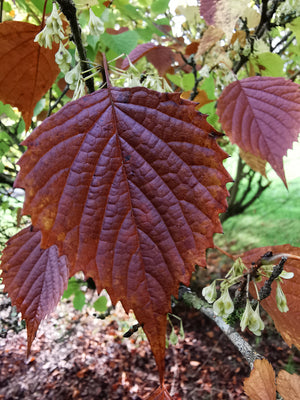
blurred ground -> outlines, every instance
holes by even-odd
[[[86,307],[83,312],[74,310],[71,301],[63,301],[49,318],[42,323],[33,346],[30,358],[26,361],[26,334],[24,330],[17,334],[9,330],[6,338],[0,338],[0,400],[29,399],[44,399],[67,400],[75,399],[136,400],[143,399],[158,386],[158,379],[155,363],[148,343],[140,332],[136,333],[129,339],[124,339],[123,334],[134,321],[132,316],[128,317],[119,305],[104,321],[95,317],[91,308]],[[166,384],[175,400],[236,399],[242,400],[248,398],[243,394],[242,381],[250,372],[248,365],[235,348],[213,322],[197,312],[180,305],[173,312],[182,317],[186,337],[175,346],[170,346],[166,352]],[[266,356],[276,370],[286,368],[293,372],[300,361],[299,352],[288,347],[268,322],[262,337],[256,344],[257,351]],[[249,334],[248,339],[255,344],[255,338]],[[221,262],[216,256],[215,263]],[[214,274],[213,267],[208,273]]]

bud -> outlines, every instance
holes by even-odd
[[[216,300],[217,296],[216,285],[216,281],[212,281],[214,282],[208,286],[204,288],[203,287],[202,294],[203,296],[208,303],[212,303]]]
[[[97,17],[94,13],[90,7],[89,25],[88,23],[89,30],[91,35],[100,36],[104,31],[104,25],[100,18]]]
[[[287,312],[289,309],[287,305],[287,302],[286,297],[283,291],[279,282],[277,280],[276,298],[277,306],[280,312]]]
[[[226,288],[221,296],[218,300],[214,302],[213,307],[214,313],[219,316],[223,318],[227,318],[234,310],[234,305],[232,300],[229,294],[228,288]]]

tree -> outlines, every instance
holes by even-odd
[[[0,100],[17,108],[22,114],[26,131],[36,128],[20,145],[28,147],[19,162],[20,170],[13,185],[26,191],[23,214],[31,216],[31,224],[9,239],[2,258],[3,279],[7,292],[27,323],[29,350],[41,320],[53,310],[67,286],[68,278],[80,271],[94,280],[97,290],[106,289],[114,303],[120,300],[126,311],[132,309],[148,338],[159,370],[161,386],[149,398],[171,398],[163,386],[166,317],[171,307],[171,295],[177,295],[180,282],[188,287],[195,264],[205,266],[205,250],[213,246],[213,235],[222,231],[219,214],[226,211],[227,184],[232,180],[222,164],[228,156],[218,143],[229,151],[231,144],[238,144],[243,161],[238,162],[237,182],[243,176],[244,162],[264,176],[267,161],[287,186],[282,158],[298,137],[300,122],[300,100],[297,63],[299,10],[288,2],[262,0],[248,7],[248,1],[202,1],[199,9],[182,8],[186,21],[178,38],[172,34],[172,16],[168,9],[168,1],[136,1],[58,0],[54,4],[33,0],[29,2],[17,1],[18,6],[26,12],[28,22],[5,20],[0,26],[1,83]],[[254,397],[252,383],[256,373],[264,379],[264,362],[224,320],[259,335],[264,326],[259,314],[260,301],[272,317],[278,329],[289,345],[299,345],[298,295],[300,251],[298,247],[284,245],[248,251],[234,258],[233,266],[221,283],[213,282],[202,292],[206,302],[187,290],[182,296],[184,300],[216,320],[253,367],[253,376],[245,384],[246,392]],[[5,140],[18,146],[21,120],[6,104],[7,125],[1,123]],[[238,186],[233,184],[231,207],[242,211],[270,184],[259,177],[258,188],[250,200],[244,193],[236,204]],[[8,185],[14,170],[7,161],[3,164],[2,183]],[[273,373],[268,371],[270,397],[276,390]],[[7,18],[15,13],[10,3],[1,1]],[[48,117],[40,124],[33,120],[34,111],[43,120],[46,109]],[[69,89],[74,90],[73,102],[67,97]],[[255,172],[249,172],[249,186],[253,181]],[[7,144],[5,152],[11,158],[11,148]],[[284,384],[277,383],[277,389],[280,393]],[[270,294],[276,280],[276,293]],[[124,51],[129,57],[119,58]]]

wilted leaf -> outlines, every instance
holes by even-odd
[[[169,48],[164,46],[158,45],[151,43],[146,43],[138,45],[134,50],[133,49],[130,53],[127,58],[125,58],[122,64],[121,68],[125,70],[129,67],[129,63],[128,57],[134,65],[137,61],[144,56],[146,56],[149,62],[153,64],[158,71],[159,75],[164,75],[168,70],[174,59],[173,55],[173,51]]]
[[[210,48],[216,44],[216,42],[220,40],[224,35],[224,31],[221,29],[214,26],[209,26],[207,30],[205,31],[203,36],[200,40],[200,41],[195,58],[197,59],[207,52]]]
[[[29,227],[24,229],[10,239],[7,243],[7,245],[3,252],[0,269],[3,270],[2,275],[5,288],[12,302],[22,314],[22,318],[26,320],[28,343],[28,353],[41,320],[54,310],[62,295],[67,286],[68,280],[68,268],[65,256],[59,257],[57,247],[54,245],[45,250],[40,249],[41,234],[40,231]]]
[[[296,374],[290,374],[287,372],[283,370],[281,370],[278,375],[278,376],[276,380],[277,390],[282,397],[286,400],[297,400],[299,399],[300,389],[300,376]]]
[[[36,103],[47,92],[54,82],[60,70],[55,62],[55,54],[59,47],[54,43],[52,50],[40,47],[40,44],[33,42],[41,27],[24,22],[14,21],[7,21],[0,24],[0,98],[3,102],[19,108],[25,121],[26,129],[30,127],[31,120]]]
[[[99,291],[106,288],[113,302],[121,300],[126,311],[132,309],[148,336],[162,377],[164,366],[166,315],[170,310],[170,295],[177,294],[179,282],[188,283],[195,264],[205,265],[205,249],[212,246],[212,234],[221,230],[218,214],[226,209],[226,183],[231,179],[221,164],[226,156],[214,139],[218,134],[206,121],[204,116],[196,111],[194,103],[181,99],[179,94],[160,93],[143,88],[107,88],[68,104],[54,115],[46,120],[22,143],[29,147],[18,164],[22,167],[14,186],[23,187],[26,191],[24,214],[30,214],[34,225],[39,227],[43,233],[42,246],[46,248],[56,243],[68,257],[72,265],[72,273],[82,269],[86,275],[93,278]]]
[[[159,386],[155,391],[151,393],[149,397],[147,397],[147,400],[172,400],[172,398],[166,389],[165,387]]]
[[[283,78],[277,78],[256,76],[234,82],[227,86],[220,97],[218,102],[217,113],[219,115],[222,126],[232,143],[236,143],[241,149],[269,162],[286,186],[286,180],[283,167],[283,156],[286,155],[288,149],[292,147],[292,143],[297,140],[300,129],[300,94],[299,85]]]
[[[267,177],[266,174],[266,161],[261,159],[262,158],[257,157],[252,154],[241,149],[240,150],[239,152],[241,157],[250,168],[254,171],[259,172],[262,176]]]
[[[287,302],[289,309],[287,313],[280,312],[277,307],[275,296],[276,294],[276,282],[273,286],[273,289],[270,296],[261,302],[262,307],[265,309],[272,318],[275,324],[276,329],[279,331],[283,338],[290,347],[293,344],[299,348],[300,348],[300,260],[292,259],[290,256],[284,266],[284,270],[294,273],[294,278],[286,280],[284,278],[281,286],[286,296]],[[287,244],[277,246],[265,247],[254,249],[246,252],[241,255],[240,256],[246,266],[250,267],[252,262],[255,262],[268,251],[272,251],[274,255],[277,254],[289,254],[293,256],[300,257],[300,248],[291,246]],[[258,287],[262,286],[264,281],[257,283]],[[254,288],[252,293],[254,296]]]
[[[225,33],[227,37],[231,37],[236,23],[238,19],[243,13],[246,8],[247,10],[248,0],[201,0],[200,5],[200,14],[205,20],[208,25],[213,25],[222,29]]]
[[[261,360],[255,360],[253,369],[249,377],[244,380],[244,387],[245,393],[249,396],[251,400],[272,400],[276,399],[275,373],[270,363],[265,359]]]
[[[194,102],[198,103],[196,106],[197,110],[198,109],[205,105],[215,101],[208,98],[206,91],[202,90],[198,90],[198,92],[196,96],[193,100]],[[189,99],[191,95],[192,92],[190,91],[186,92],[181,93],[181,97],[185,99]]]

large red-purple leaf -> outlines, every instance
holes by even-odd
[[[0,100],[13,106],[18,107],[22,114],[27,129],[29,128],[33,114],[34,108],[36,104],[52,85],[59,73],[58,65],[55,62],[55,54],[58,49],[58,45],[54,43],[52,49],[47,49],[40,46],[34,39],[41,29],[39,26],[33,25],[26,22],[14,21],[6,21],[0,24]]]
[[[286,185],[286,180],[283,167],[283,157],[292,146],[293,142],[297,141],[300,130],[300,90],[299,85],[283,78],[264,77],[256,76],[234,82],[227,86],[220,97],[218,102],[217,111],[222,127],[228,136],[232,143],[236,143],[241,149],[269,162],[278,175]]]
[[[290,346],[294,345],[300,348],[300,247],[294,247],[288,244],[285,245],[272,246],[253,249],[244,253],[240,256],[245,264],[250,268],[253,262],[255,262],[268,251],[272,251],[273,254],[289,254],[288,260],[284,265],[284,270],[294,273],[294,278],[286,280],[284,278],[281,286],[286,296],[289,311],[285,313],[279,311],[276,302],[276,282],[272,286],[272,294],[261,302],[262,307],[266,310],[273,320],[276,328],[280,333],[285,341]],[[262,286],[265,280],[263,278],[262,282],[257,283],[258,287]],[[251,293],[255,296],[255,291],[253,287]]]
[[[154,44],[154,43],[149,42],[138,45],[135,49],[131,51],[127,58],[125,58],[121,66],[121,68],[125,70],[129,68],[130,64],[129,63],[129,59],[133,64],[135,63],[145,55],[150,63],[151,62],[158,71],[159,75],[163,75],[167,72],[171,65],[174,60],[174,54],[172,50],[168,47]]]
[[[42,247],[48,247],[56,243],[71,263],[71,274],[81,269],[94,279],[98,290],[106,288],[114,302],[121,300],[125,310],[132,309],[149,338],[162,378],[164,366],[166,315],[170,310],[170,295],[177,294],[179,282],[188,284],[195,263],[205,265],[205,249],[212,246],[213,233],[222,231],[218,215],[226,209],[226,183],[231,179],[221,164],[226,155],[217,144],[215,138],[218,134],[206,121],[206,117],[195,110],[195,103],[180,98],[180,94],[160,93],[143,88],[107,88],[89,95],[67,105],[54,115],[46,120],[22,143],[29,147],[18,164],[22,167],[14,185],[26,189],[24,213],[30,214],[34,225],[41,229],[43,235]]]
[[[41,236],[40,231],[29,227],[24,229],[10,239],[4,249],[0,267],[6,291],[19,312],[21,312],[27,326],[28,352],[29,353],[31,345],[41,320],[54,310],[62,295],[67,286],[69,274],[66,257],[64,256],[59,257],[57,246],[54,245],[43,251],[40,246]]]

